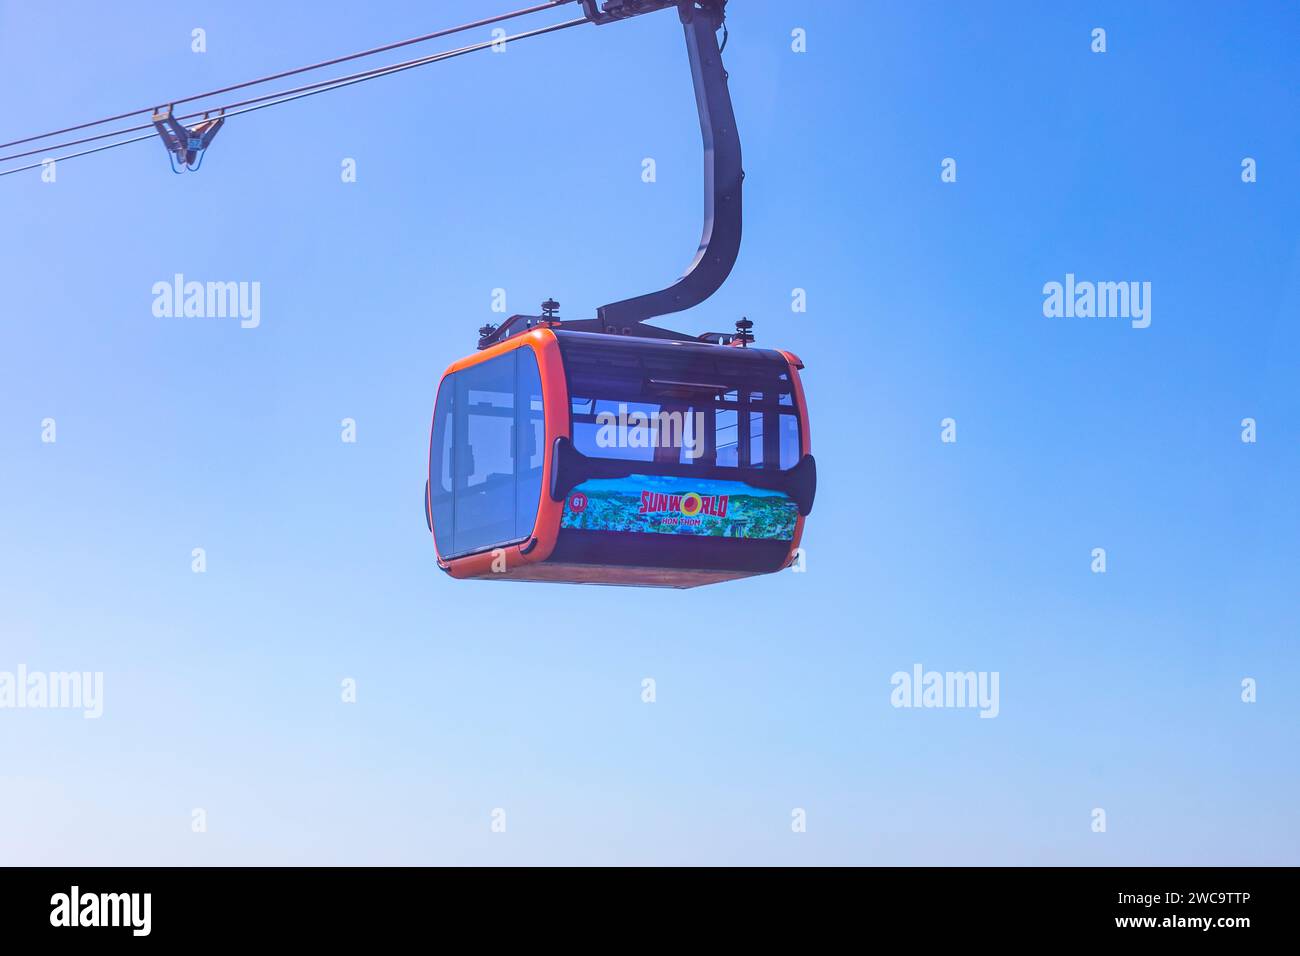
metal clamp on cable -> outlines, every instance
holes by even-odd
[[[204,153],[224,123],[224,109],[213,119],[206,112],[202,121],[192,127],[186,127],[175,118],[172,105],[155,109],[152,115],[152,121],[168,152],[173,172],[179,174],[183,168],[195,172],[201,167]]]

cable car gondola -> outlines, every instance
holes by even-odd
[[[424,504],[440,567],[454,577],[675,587],[684,588],[781,570],[793,562],[814,497],[816,477],[798,358],[788,352],[753,347],[752,322],[737,321],[735,332],[691,336],[648,324],[644,320],[691,308],[716,291],[733,266],[740,243],[742,171],[739,142],[716,34],[724,22],[725,0],[605,0],[580,0],[588,19],[599,25],[674,6],[684,26],[705,151],[705,227],[697,255],[685,275],[669,288],[600,307],[594,320],[561,320],[554,300],[543,303],[542,315],[512,315],[500,327],[484,326],[475,353],[450,365],[440,381],[435,402]]]

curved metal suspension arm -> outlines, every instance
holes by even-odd
[[[681,278],[665,289],[601,306],[596,314],[603,329],[621,331],[653,317],[679,312],[702,303],[722,285],[737,259],[741,236],[742,192],[743,174],[740,143],[717,36],[725,18],[726,0],[676,0],[688,51],[704,149],[704,225],[696,255]],[[601,16],[618,19],[670,5],[659,0],[613,0],[604,4]],[[582,0],[591,17],[594,0]]]

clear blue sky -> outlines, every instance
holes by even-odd
[[[498,286],[515,312],[555,295],[569,317],[672,280],[691,258],[700,225],[700,145],[680,30],[672,13],[546,37],[229,121],[199,174],[173,177],[157,142],[63,163],[53,185],[32,172],[0,181],[0,669],[104,671],[105,714],[0,710],[0,863],[1300,863],[1298,700],[1300,221],[1300,9],[1294,4],[805,4],[733,0],[727,62],[747,162],[745,238],[737,268],[718,295],[674,324],[700,332],[751,316],[761,343],[803,357],[821,485],[805,539],[809,570],[686,592],[452,581],[438,571],[420,507],[437,376],[472,346]],[[510,0],[375,4],[162,3],[130,16],[104,3],[0,3],[0,141],[128,109],[508,9]],[[890,707],[891,675],[913,666],[1000,672],[1000,715]],[[180,272],[193,279],[261,282],[261,326],[153,316],[151,286]],[[1044,282],[1078,278],[1152,282],[1152,323],[1042,316]],[[208,53],[189,52],[192,28],[206,28]],[[1258,420],[1258,443],[1240,441],[1242,418]],[[792,288],[807,289],[808,313],[791,313]],[[1094,547],[1107,549],[1108,573],[1090,573]],[[958,442],[940,443],[942,418],[957,420]],[[1258,680],[1258,703],[1240,702],[1244,677]],[[207,810],[208,833],[191,833],[191,809]],[[358,183],[339,181],[343,158],[356,158]],[[807,29],[808,53],[790,51],[793,28]],[[957,183],[939,181],[944,157],[957,159]],[[1108,53],[1089,52],[1096,26],[1106,28]],[[794,807],[807,810],[807,834],[790,832]],[[339,441],[344,417],[357,420],[357,443]],[[207,549],[207,573],[190,572],[194,547]],[[1258,160],[1258,183],[1240,181],[1246,156]],[[642,158],[657,160],[658,182],[641,182]],[[340,680],[351,677],[359,702],[340,703]],[[507,810],[507,833],[489,832],[495,807]],[[1107,810],[1107,833],[1091,832],[1092,808]],[[657,680],[657,703],[641,703],[644,677]],[[57,443],[40,442],[45,417],[57,420]]]

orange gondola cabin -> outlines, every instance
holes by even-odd
[[[679,338],[648,338],[571,330],[552,321],[515,334],[449,367],[439,385],[432,428],[425,510],[441,567],[455,577],[679,587],[683,588],[781,570],[792,562],[816,488],[807,412],[798,372],[802,365],[791,353],[749,347],[742,339],[729,344]]]

